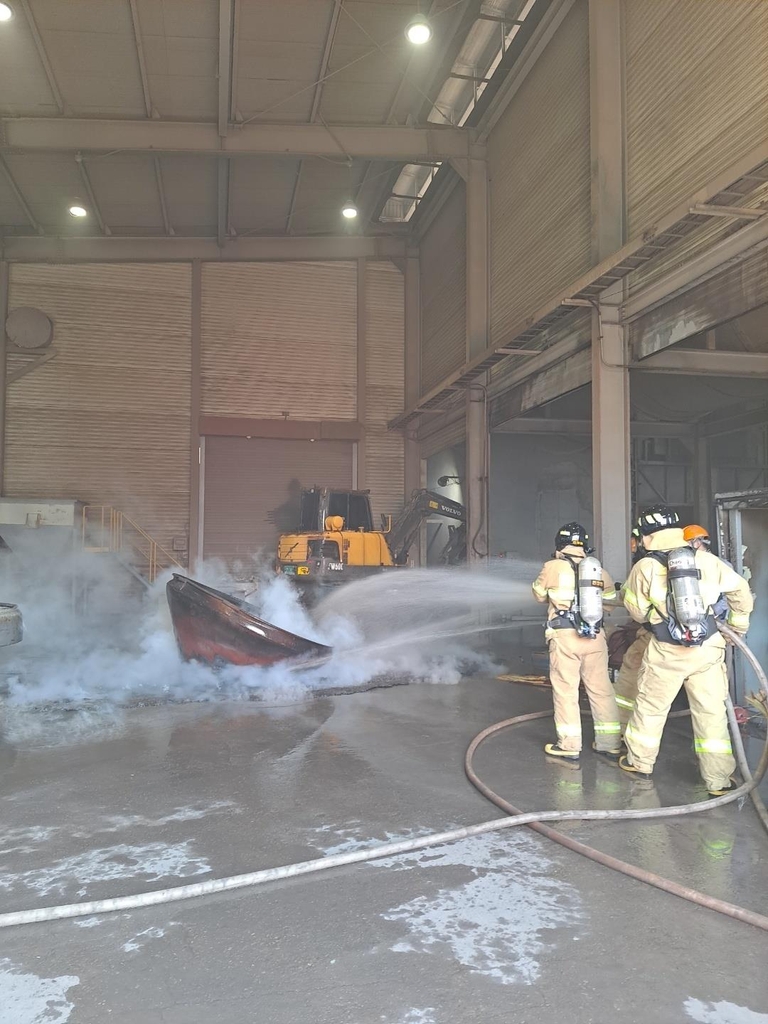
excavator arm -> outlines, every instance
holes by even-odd
[[[432,516],[441,516],[456,520],[460,523],[466,523],[466,511],[463,505],[424,489],[414,492],[407,504],[394,520],[390,531],[387,535],[387,540],[395,565],[404,565],[407,561],[408,555],[424,520]]]

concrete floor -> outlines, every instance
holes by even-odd
[[[435,1024],[510,1022],[767,1024],[766,935],[600,868],[525,830],[489,836],[381,863],[166,907],[0,932],[0,1021],[4,1024]],[[102,711],[9,714],[0,753],[0,901],[3,911],[134,892],[321,856],[325,852],[498,816],[464,779],[461,759],[468,740],[487,723],[548,705],[548,692],[476,678],[456,686],[414,685],[265,710],[250,705],[168,706],[121,711],[119,718]],[[576,825],[570,832],[611,852],[724,898],[768,913],[768,844],[749,805],[664,824]],[[681,803],[701,794],[686,723],[670,723],[654,785],[636,782],[587,753],[580,771],[547,762],[539,750],[552,728],[545,719],[488,742],[476,764],[489,783],[525,808]]]

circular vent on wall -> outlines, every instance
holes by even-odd
[[[20,307],[15,309],[8,315],[5,328],[8,339],[18,348],[31,351],[45,348],[51,343],[53,331],[53,325],[51,321],[41,310],[31,307]]]

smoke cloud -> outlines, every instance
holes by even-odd
[[[508,565],[501,571],[482,573],[460,569],[404,570],[387,573],[340,588],[309,614],[286,579],[264,572],[248,585],[236,580],[222,563],[206,563],[196,577],[214,587],[247,598],[255,614],[287,630],[333,647],[332,659],[321,665],[280,664],[268,668],[228,666],[219,671],[181,658],[176,645],[165,595],[166,576],[147,590],[109,555],[94,554],[49,541],[42,529],[28,542],[0,555],[0,599],[18,604],[24,616],[25,636],[22,645],[0,650],[0,685],[5,687],[4,724],[6,737],[29,743],[50,741],[38,711],[54,709],[60,723],[63,709],[71,709],[67,742],[78,736],[111,735],[121,728],[122,708],[161,701],[197,701],[255,699],[270,703],[292,703],[319,691],[359,687],[377,680],[456,682],[469,668],[491,667],[489,656],[472,645],[475,638],[494,628],[503,628],[506,617],[529,610],[529,573],[523,581]]]

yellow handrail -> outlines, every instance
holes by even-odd
[[[147,568],[146,573],[142,573],[151,585],[161,572],[173,566],[182,568],[181,563],[132,519],[121,511],[110,506],[97,506],[85,505],[82,511],[81,536],[83,547],[87,546],[89,538],[89,525],[93,525],[93,517],[97,517],[97,524],[92,527],[98,531],[98,548],[118,554],[128,551],[140,555]],[[126,528],[139,537],[126,537]]]

